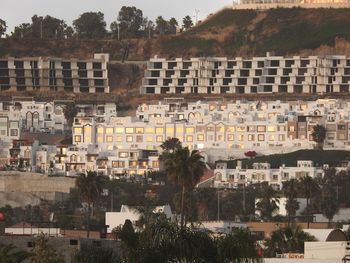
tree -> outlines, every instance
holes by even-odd
[[[266,249],[264,254],[269,257],[275,257],[278,252],[278,254],[287,253],[304,253],[304,242],[311,241],[316,241],[315,237],[314,237],[303,231],[299,225],[291,225],[286,227],[282,227],[277,230],[273,231],[270,238],[266,239],[265,242]]]
[[[32,37],[37,38],[63,38],[64,34],[64,29],[67,28],[67,24],[64,21],[54,17],[48,15],[44,17],[35,15],[31,18],[32,20],[31,28],[32,30]]]
[[[188,147],[182,148],[177,148],[174,152],[170,153],[165,156],[164,163],[165,170],[170,179],[175,183],[182,187],[181,202],[181,226],[183,226],[184,220],[184,200],[186,191],[191,189],[198,183],[200,178],[203,174],[206,168],[203,158],[197,150],[189,151]]]
[[[93,206],[96,201],[97,201],[103,190],[102,187],[104,179],[102,176],[98,176],[95,172],[90,171],[86,173],[88,174],[82,174],[78,177],[76,181],[76,185],[78,189],[80,197],[82,201],[87,203],[87,209],[86,213],[87,223],[87,236],[89,239],[90,233],[90,218],[93,214]]]
[[[292,216],[293,218],[296,214],[296,212],[299,208],[299,203],[296,198],[297,198],[298,181],[295,179],[291,179],[291,180],[283,182],[283,187],[282,189],[284,194],[287,199],[286,205],[286,209],[288,214],[288,222],[289,224],[292,220]]]
[[[168,29],[168,23],[162,16],[158,16],[156,19],[155,24],[156,22],[156,30],[158,34],[162,35],[167,33]]]
[[[73,21],[73,25],[75,30],[76,31],[78,36],[82,38],[102,38],[105,36],[106,32],[106,23],[104,19],[104,14],[101,12],[86,12],[82,14],[81,14],[79,18]]]
[[[65,262],[64,258],[61,253],[60,255],[49,243],[48,245],[48,240],[44,234],[40,234],[35,240],[34,242],[34,246],[31,252],[30,262],[35,263],[63,263]]]
[[[319,149],[323,149],[323,145],[326,135],[326,128],[324,126],[320,125],[317,125],[313,127],[313,131],[311,135],[312,135],[313,140],[316,142]]]
[[[260,212],[260,217],[264,220],[271,221],[273,218],[273,213],[278,209],[279,199],[277,196],[277,192],[270,186],[266,184],[265,183],[262,187],[262,191],[260,195],[260,199],[256,204],[256,210]]]
[[[1,19],[0,20],[0,39],[5,33],[7,28],[6,21],[5,21]]]
[[[177,20],[175,18],[171,18],[168,23],[169,29],[169,33],[172,34],[176,34],[177,30],[178,24]]]
[[[161,149],[166,152],[173,152],[178,149],[181,149],[182,147],[182,145],[181,140],[180,142],[178,138],[169,138],[160,145]]]
[[[75,253],[72,263],[112,263],[121,262],[118,255],[113,249],[114,248],[106,247],[98,247],[93,245],[89,245],[84,244],[80,245],[80,249]]]
[[[188,15],[184,17],[183,20],[183,29],[186,31],[192,28],[193,26],[193,22],[190,16],[189,17]]]
[[[131,221],[127,219],[124,224],[121,230],[118,234],[118,236],[120,239],[122,243],[123,254],[126,260],[126,262],[135,262],[136,258],[136,252],[138,245],[138,236],[135,232]]]
[[[13,263],[20,263],[27,259],[28,258],[30,254],[28,252],[16,249],[18,248],[12,244],[6,244],[8,245],[2,244],[0,242],[0,262]]]
[[[299,190],[301,194],[305,199],[306,197],[306,210],[307,222],[307,226],[309,229],[310,221],[310,207],[309,209],[310,204],[310,202],[309,204],[311,198],[319,189],[319,187],[317,183],[313,178],[309,176],[304,176],[306,177],[301,177],[299,181]]]
[[[73,122],[78,112],[78,108],[73,104],[71,103],[67,105],[66,106],[64,109],[64,115],[67,121],[67,123],[68,127],[72,127]]]
[[[27,38],[31,38],[32,36],[32,29],[31,24],[27,23],[23,23],[14,28],[14,32],[12,33],[12,37],[20,39]]]
[[[118,17],[118,19],[120,30],[123,34],[124,35],[131,37],[136,37],[139,35],[139,31],[143,23],[144,17],[143,19],[143,14],[142,10],[138,9],[134,6],[123,6],[119,12]],[[113,34],[117,34],[116,28],[114,25],[113,28],[111,27]]]

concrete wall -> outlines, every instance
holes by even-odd
[[[334,242],[304,242],[305,250],[304,258],[321,259],[341,259],[346,255],[350,253],[345,249],[348,247],[348,243],[350,243],[350,242],[336,242],[332,241]]]

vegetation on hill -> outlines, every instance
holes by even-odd
[[[270,163],[272,168],[278,168],[283,165],[290,166],[296,166],[298,160],[308,160],[313,161],[315,165],[321,166],[325,164],[329,164],[332,167],[340,165],[342,161],[350,160],[350,151],[340,150],[301,150],[293,152],[282,154],[276,154],[264,156],[258,156],[254,158],[248,159],[244,159],[230,160],[227,164],[228,168],[235,168],[237,165],[237,161],[242,161],[242,168],[252,168],[253,163]]]

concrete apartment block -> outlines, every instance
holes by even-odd
[[[350,78],[350,58],[338,55],[326,56],[293,57],[271,56],[268,52],[266,57],[262,57],[244,58],[240,57],[232,58],[217,57],[184,59],[180,58],[169,60],[162,58],[154,58],[149,61],[145,73],[140,92],[143,94],[226,94],[270,94],[274,93],[305,94],[315,94],[345,92],[349,92]]]
[[[107,64],[109,60],[109,54],[95,54],[94,58],[82,60],[78,59],[68,59],[48,57],[32,57],[16,58],[12,57],[4,58],[0,58],[0,91],[12,90],[13,91],[52,91],[50,92],[63,91],[77,93],[109,93]]]

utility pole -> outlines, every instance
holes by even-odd
[[[41,17],[40,24],[40,35],[42,41],[43,38],[43,20]]]

